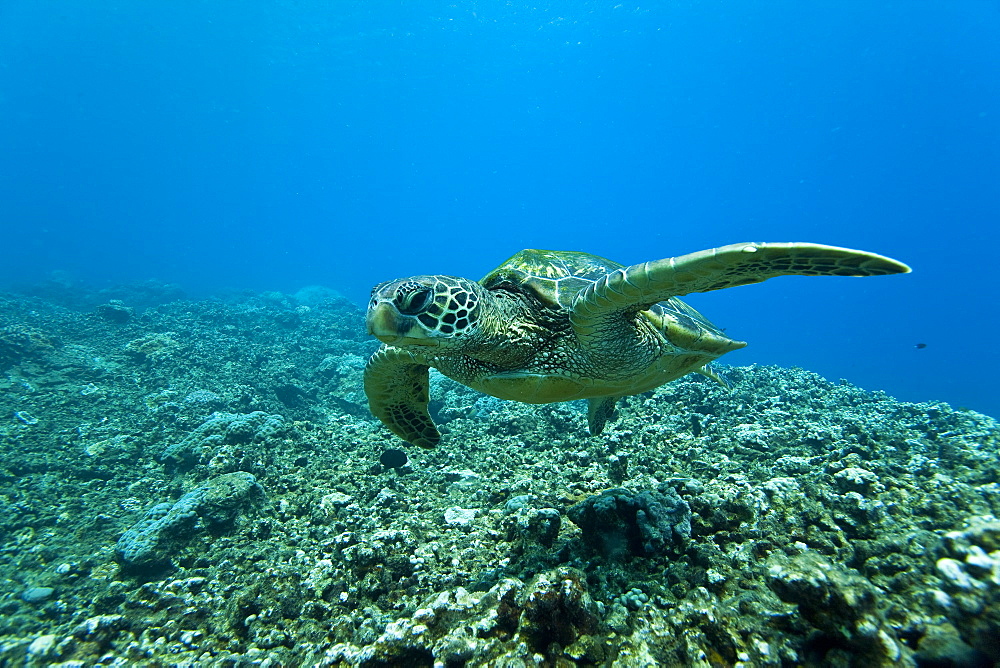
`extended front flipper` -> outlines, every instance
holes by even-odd
[[[571,322],[582,341],[603,337],[602,331],[609,325],[606,319],[624,311],[643,310],[658,302],[692,293],[710,291],[760,282],[775,277],[785,275],[820,276],[871,276],[910,272],[909,267],[895,260],[867,252],[809,243],[742,243],[697,252],[682,256],[646,262],[614,271],[582,290],[574,298],[571,314]]]
[[[412,353],[392,346],[384,345],[371,357],[364,371],[364,386],[372,414],[394,433],[402,439],[420,447],[432,448],[440,441],[440,434],[428,412],[429,390],[429,367],[421,362],[420,358]]]

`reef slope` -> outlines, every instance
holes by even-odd
[[[939,403],[906,403],[796,368],[724,367],[731,391],[691,376],[629,400],[601,438],[587,436],[585,414],[577,404],[530,406],[496,401],[434,375],[432,411],[447,433],[436,451],[409,450],[368,415],[360,383],[361,369],[375,346],[362,332],[363,314],[345,300],[319,290],[149,305],[127,291],[79,312],[38,297],[0,295],[0,663],[12,665],[345,666],[579,665],[668,666],[990,666],[1000,657],[1000,430],[992,418]],[[379,461],[386,449],[407,449],[408,463],[391,469]]]

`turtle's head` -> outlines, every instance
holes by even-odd
[[[373,288],[366,319],[368,332],[384,343],[399,347],[416,346],[457,347],[477,331],[481,305],[485,291],[476,283],[459,277],[433,275],[411,277],[382,283]]]

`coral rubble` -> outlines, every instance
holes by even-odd
[[[73,311],[68,297],[0,295],[0,424],[0,662],[5,665],[350,666],[989,666],[1000,662],[1000,430],[992,418],[937,403],[908,404],[798,369],[728,367],[729,391],[698,375],[623,401],[620,419],[596,439],[587,435],[586,414],[577,404],[527,406],[485,398],[434,374],[432,409],[446,436],[431,452],[405,447],[368,415],[361,386],[361,369],[376,345],[363,334],[361,311],[326,288],[190,302],[172,288],[147,285],[90,295]]]

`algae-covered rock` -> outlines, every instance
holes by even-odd
[[[681,545],[691,534],[691,508],[670,485],[660,485],[657,489],[635,492],[619,488],[607,490],[569,508],[568,516],[583,532],[584,540],[608,559],[615,560],[633,556],[650,556],[664,553]]]
[[[516,599],[516,603],[521,612],[518,622],[518,633],[526,639],[530,648],[539,653],[548,653],[551,645],[556,644],[562,648],[570,647],[582,637],[593,634],[599,630],[601,625],[599,608],[589,594],[584,573],[573,568],[563,567],[537,575],[532,579]]]
[[[197,516],[190,507],[195,498],[186,496],[174,504],[168,502],[160,503],[147,510],[143,518],[124,533],[116,545],[116,554],[120,561],[128,565],[150,565],[169,559],[168,554],[159,551],[161,544],[178,534],[193,527]]]
[[[824,660],[832,662],[843,661],[847,664],[863,661],[865,666],[894,665],[903,657],[901,645],[889,630],[878,606],[878,593],[874,586],[859,574],[836,564],[819,554],[809,550],[789,558],[776,552],[768,569],[769,584],[782,601],[797,605],[800,614],[822,634],[812,638],[813,643],[846,649],[844,659],[835,659],[839,652],[828,654]]]
[[[185,494],[175,503],[160,503],[149,509],[143,518],[123,534],[116,547],[116,555],[123,565],[135,568],[162,565],[169,563],[171,556],[192,537],[196,530],[206,528],[215,529],[232,521],[244,510],[263,496],[263,491],[252,474],[237,471],[212,478],[203,485]]]
[[[583,572],[568,566],[542,572],[526,583],[508,577],[486,591],[469,591],[462,587],[430,594],[410,616],[385,625],[384,631],[363,645],[343,643],[326,650],[316,662],[318,666],[457,665],[467,661],[472,665],[506,665],[509,658],[516,655],[561,656],[591,663],[604,658],[607,649],[592,640],[603,629],[601,605],[591,598]]]
[[[987,654],[992,661],[1000,663],[1000,589],[1000,522],[992,516],[970,518],[966,528],[944,534],[943,555],[935,563],[942,590],[937,600],[953,621],[963,642]]]
[[[0,327],[0,369],[5,369],[12,365],[19,364],[27,360],[37,359],[53,351],[57,343],[51,335],[37,328],[21,323],[16,323]]]
[[[199,488],[205,490],[196,511],[201,519],[213,530],[231,523],[244,511],[251,506],[263,500],[265,492],[252,474],[245,472],[236,472],[212,478]]]
[[[179,350],[180,345],[174,337],[176,333],[152,333],[130,341],[125,345],[124,350],[128,355],[139,361],[152,362],[171,356]]]
[[[231,470],[240,466],[247,458],[245,449],[254,446],[265,446],[286,434],[288,428],[282,416],[256,411],[248,414],[214,413],[203,423],[182,440],[165,448],[160,455],[161,461],[184,467],[190,467],[196,464],[208,464],[215,471]]]
[[[535,545],[545,548],[552,548],[559,534],[562,522],[560,513],[554,508],[537,508],[519,507],[505,521],[505,526],[507,530],[508,540],[521,542],[522,549],[530,549]]]
[[[107,303],[98,305],[95,310],[98,316],[109,322],[117,324],[124,324],[130,321],[135,315],[134,309],[125,305],[121,300],[111,299]]]

